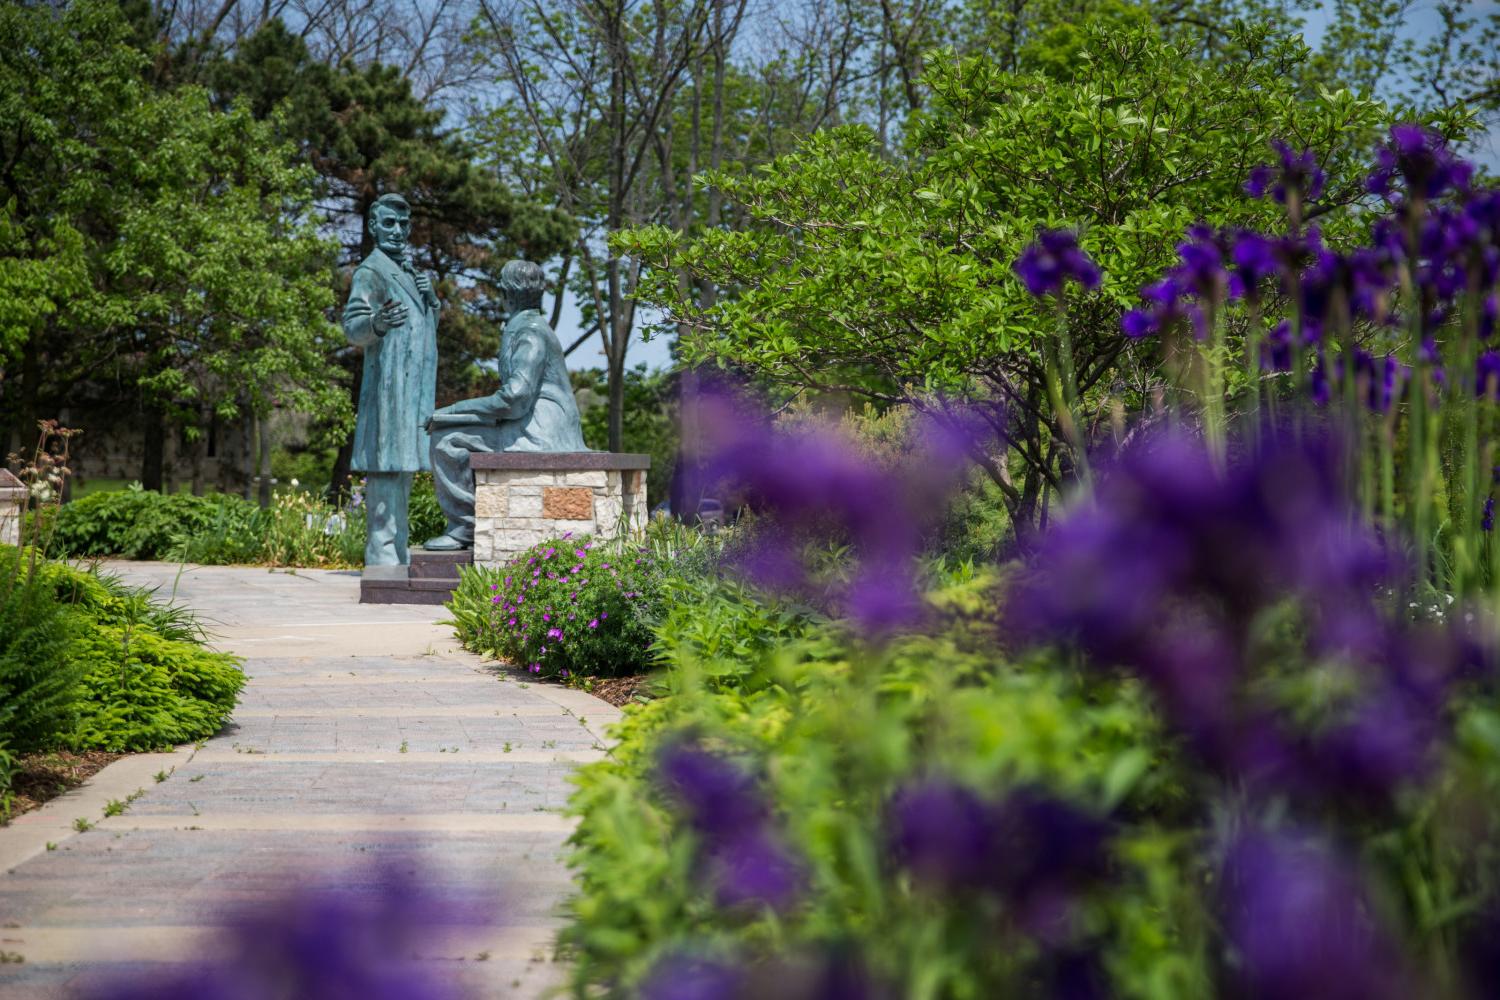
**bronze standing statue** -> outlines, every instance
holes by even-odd
[[[385,194],[373,203],[365,221],[377,245],[355,270],[350,295],[343,313],[343,328],[349,342],[364,348],[363,379],[360,392],[351,468],[366,473],[368,533],[365,561],[368,566],[408,564],[408,504],[414,472],[430,469],[429,436],[422,423],[435,406],[437,366],[436,331],[440,304],[430,275],[413,267],[406,250],[411,228],[410,206],[399,194]]]
[[[499,354],[501,387],[489,396],[460,401],[433,413],[426,424],[431,433],[431,461],[438,501],[447,519],[447,530],[424,544],[427,550],[450,551],[473,547],[474,534],[474,485],[468,457],[474,452],[579,452],[588,450],[582,439],[580,419],[559,340],[539,311],[546,280],[537,264],[516,259],[503,267],[500,280],[509,316],[502,333]]]

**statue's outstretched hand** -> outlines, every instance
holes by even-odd
[[[395,300],[386,301],[384,306],[374,314],[372,324],[377,335],[383,336],[391,330],[404,325],[407,319],[407,310],[405,305]]]

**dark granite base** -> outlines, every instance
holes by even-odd
[[[366,567],[361,575],[360,604],[398,604],[441,605],[448,601],[459,581],[461,567],[472,564],[472,550],[454,552],[413,551],[411,566],[388,566]]]

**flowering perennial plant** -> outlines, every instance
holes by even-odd
[[[538,677],[568,679],[590,676],[610,676],[645,672],[652,660],[650,623],[660,613],[663,564],[646,547],[630,540],[602,543],[588,536],[566,536],[536,545],[501,567],[468,567],[449,605],[461,640],[469,648],[501,658]]]
[[[1331,247],[1312,218],[1324,183],[1316,155],[1276,141],[1277,160],[1254,168],[1245,189],[1253,198],[1270,194],[1285,207],[1288,226],[1282,233],[1192,227],[1179,248],[1180,261],[1160,281],[1141,287],[1142,306],[1124,315],[1121,329],[1129,338],[1160,337],[1166,357],[1202,355],[1175,373],[1189,397],[1200,399],[1204,422],[1221,460],[1228,413],[1225,359],[1235,347],[1244,355],[1244,407],[1250,427],[1291,414],[1295,427],[1311,424],[1310,403],[1338,426],[1365,514],[1375,514],[1383,531],[1410,539],[1422,581],[1465,594],[1500,584],[1500,548],[1487,543],[1483,526],[1488,489],[1482,471],[1495,465],[1500,359],[1490,342],[1500,301],[1500,189],[1477,186],[1475,167],[1455,154],[1441,134],[1413,122],[1392,126],[1365,184],[1375,201],[1364,241],[1348,247]],[[1183,347],[1184,330],[1206,347]]]

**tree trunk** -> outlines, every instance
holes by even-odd
[[[143,453],[141,475],[142,486],[148,490],[163,491],[165,431],[163,413],[159,407],[149,404],[144,408],[142,429],[143,437]]]
[[[271,468],[271,437],[267,418],[257,418],[257,447],[259,459],[258,503],[264,509],[270,507],[272,495]]]

